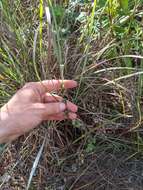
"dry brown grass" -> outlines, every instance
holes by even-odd
[[[74,122],[66,121],[58,123],[56,122],[44,123],[38,128],[9,145],[1,155],[0,162],[0,180],[1,184],[0,189],[21,190],[26,188],[30,172],[33,164],[44,138],[46,137],[46,141],[40,161],[32,180],[31,190],[101,190],[121,190],[123,189],[142,190],[143,180],[142,167],[143,163],[142,156],[142,150],[143,146],[142,141],[142,96],[139,91],[140,86],[139,83],[139,75],[127,78],[125,77],[129,74],[135,73],[143,70],[139,67],[142,63],[140,59],[136,56],[131,59],[133,66],[128,74],[127,70],[115,69],[124,66],[124,59],[118,57],[122,53],[122,48],[118,50],[120,43],[110,32],[101,28],[101,36],[96,38],[95,36],[90,44],[89,51],[85,53],[86,40],[79,44],[80,31],[83,26],[80,22],[72,27],[72,32],[64,42],[62,51],[65,68],[64,78],[75,79],[79,82],[79,87],[74,91],[67,91],[64,96],[73,101],[79,106],[78,119]],[[1,102],[6,102],[11,95],[26,81],[37,79],[32,61],[33,41],[34,32],[37,28],[38,16],[33,10],[33,17],[28,17],[30,23],[34,23],[30,27],[30,35],[26,34],[27,40],[28,51],[19,44],[13,43],[13,38],[6,36],[3,25],[2,30],[1,40],[7,39],[10,52],[15,55],[18,61],[16,61],[24,64],[24,69],[20,67],[20,71],[22,75],[20,82],[18,74],[17,81],[11,77],[8,77],[3,71],[4,78],[0,83],[10,85],[5,89],[8,94],[8,96],[1,92]],[[42,74],[41,61],[47,64],[47,48],[48,40],[46,26],[43,30],[44,45],[43,56],[39,55],[39,49],[37,50],[36,59],[37,66],[41,79],[44,78]],[[52,47],[51,61],[48,67],[48,78],[60,78],[58,62]],[[38,7],[38,1],[25,1],[21,7],[21,11],[25,6],[24,16],[32,14],[29,10],[31,6]],[[114,55],[110,54],[117,47],[118,52]],[[115,79],[124,76],[124,79],[114,82]],[[16,53],[20,46],[19,52],[26,51],[21,55]],[[7,23],[4,17],[3,23]],[[86,63],[83,71],[83,66],[86,61]],[[1,47],[4,48],[3,42]],[[91,10],[87,7],[87,11]],[[10,66],[12,70],[14,66]]]

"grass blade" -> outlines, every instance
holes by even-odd
[[[40,148],[40,149],[35,160],[33,164],[32,170],[31,170],[29,178],[28,183],[26,190],[28,190],[30,186],[32,179],[37,167],[41,156],[43,151],[46,139],[45,137],[41,147]]]

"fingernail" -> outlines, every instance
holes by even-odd
[[[76,114],[72,114],[71,116],[70,114],[70,119],[74,120],[75,118],[76,120],[77,116]]]
[[[73,105],[74,112],[77,112],[78,111],[78,107],[75,105]]]
[[[72,112],[77,112],[78,111],[78,107],[74,104],[68,101],[67,103],[68,107],[68,109]]]
[[[66,109],[66,105],[64,103],[60,103],[60,111],[64,111]]]
[[[73,87],[77,87],[78,83],[75,81],[73,81]]]

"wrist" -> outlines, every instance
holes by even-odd
[[[0,108],[0,152],[3,148],[4,146],[5,148],[5,144],[2,144],[8,142],[7,137],[6,130],[5,130],[7,127],[8,124],[9,126],[8,115],[6,108],[6,105],[4,105],[4,106]]]
[[[4,105],[4,106],[0,108],[0,121],[3,121],[7,119],[8,117],[8,108],[7,110],[6,105]]]
[[[1,143],[3,148],[3,143],[5,143],[9,142],[9,138],[10,134],[9,135],[10,132],[11,124],[10,120],[6,119],[8,120],[1,120],[0,123],[0,144],[1,146]]]

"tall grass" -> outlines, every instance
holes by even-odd
[[[21,153],[24,157],[23,152],[32,146],[33,152],[29,155],[25,158],[32,158],[33,162],[29,167],[31,170],[28,186],[30,188],[31,181],[39,177],[35,171],[42,172],[38,167],[39,160],[44,169],[50,167],[53,177],[56,173],[63,171],[68,159],[75,156],[78,167],[74,168],[74,159],[70,160],[72,166],[75,170],[76,179],[71,183],[65,182],[65,187],[72,190],[89,169],[92,164],[86,164],[88,157],[98,154],[102,156],[102,152],[107,152],[114,156],[117,152],[121,154],[120,148],[130,151],[125,160],[129,160],[142,152],[143,143],[141,129],[143,118],[142,102],[143,90],[143,48],[142,39],[143,35],[142,28],[142,0],[131,1],[105,0],[100,1],[95,0],[91,3],[90,1],[63,1],[61,2],[48,0],[26,1],[17,0],[13,3],[9,0],[0,2],[0,12],[1,16],[0,27],[0,105],[2,106],[25,82],[34,81],[52,78],[70,78],[78,81],[79,85],[76,91],[68,93],[62,88],[61,95],[75,101],[79,107],[79,118],[73,122],[53,123],[48,123],[49,129],[43,126],[38,131],[34,133],[37,141],[33,145],[32,132],[22,144]],[[84,187],[91,188],[92,182],[87,182],[78,189]],[[47,183],[47,188],[56,188],[57,183],[53,182],[51,186]],[[45,133],[47,136],[47,130],[51,135],[51,140],[45,140]],[[123,137],[128,134],[129,138]],[[28,180],[26,176],[26,185]],[[35,187],[33,182],[31,186]],[[48,151],[44,149],[48,147]],[[70,171],[66,172],[70,175]],[[35,152],[38,152],[37,156]],[[84,169],[82,170],[82,164]],[[82,172],[79,172],[81,168]]]

